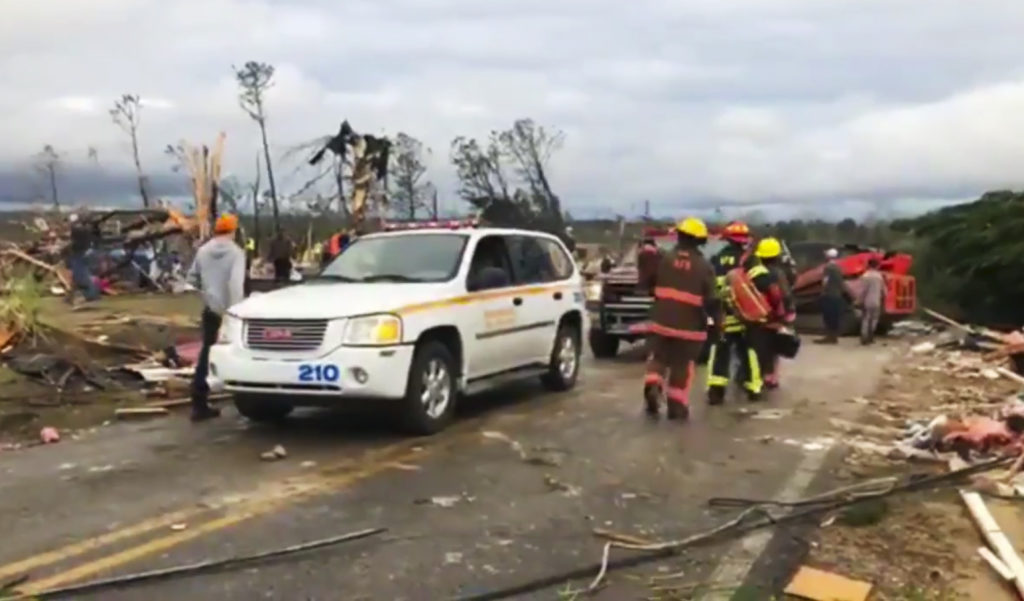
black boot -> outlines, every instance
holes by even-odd
[[[750,402],[759,402],[762,398],[762,393],[748,390],[746,392],[747,400]]]
[[[647,384],[644,388],[645,411],[647,415],[653,418],[657,418],[659,415],[659,409],[661,392],[660,387],[655,384]]]
[[[722,404],[725,400],[726,388],[721,386],[713,386],[708,389],[708,404],[713,406]]]
[[[689,410],[688,406],[678,402],[669,401],[667,404],[667,418],[671,420],[687,421],[689,417]]]
[[[194,406],[190,417],[192,422],[200,422],[219,417],[221,413],[220,409],[206,405],[204,406]]]

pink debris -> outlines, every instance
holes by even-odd
[[[972,448],[980,450],[986,450],[996,447],[1003,447],[1016,442],[1018,438],[1007,426],[1005,422],[986,417],[967,417],[959,423],[954,421],[949,424],[950,432],[944,437],[943,442],[950,445],[960,442],[966,443]]]
[[[185,365],[193,365],[197,362],[199,353],[201,349],[201,341],[183,343],[176,345],[176,349],[178,356]]]
[[[57,429],[52,427],[43,427],[40,432],[40,439],[44,444],[48,444],[55,443],[60,441],[60,435]]]

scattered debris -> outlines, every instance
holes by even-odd
[[[1014,585],[1019,595],[1024,598],[1024,562],[1018,554],[1013,545],[993,518],[981,496],[975,492],[960,491],[960,494],[980,532],[994,552],[1013,576]]]
[[[284,446],[280,445],[276,445],[272,449],[261,454],[260,459],[264,461],[277,461],[287,457],[287,452]]]
[[[814,601],[866,601],[872,589],[872,584],[866,582],[853,580],[840,575],[805,566],[801,566],[785,590],[786,594]]]
[[[50,444],[60,442],[60,435],[57,429],[52,427],[43,427],[40,432],[40,439],[43,444]]]
[[[171,525],[171,530],[176,531],[183,531],[187,529],[187,524],[181,523],[176,523]]]
[[[559,492],[568,497],[577,497],[581,494],[582,490],[580,487],[570,484],[562,482],[549,474],[544,475],[544,481],[550,490]]]
[[[428,504],[444,508],[450,508],[460,503],[471,503],[475,498],[464,493],[457,496],[436,496],[432,497],[413,500],[415,504]]]

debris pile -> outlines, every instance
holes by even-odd
[[[6,282],[19,275],[29,275],[39,282],[52,294],[63,295],[73,286],[72,275],[66,264],[71,252],[72,230],[87,241],[88,250],[83,254],[83,259],[97,289],[104,294],[113,295],[129,291],[146,290],[180,292],[185,289],[183,267],[192,252],[192,235],[196,222],[169,207],[139,210],[82,211],[78,213],[37,215],[27,223],[21,223],[31,239],[20,244],[5,241],[0,249],[0,281]]]

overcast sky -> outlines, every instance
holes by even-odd
[[[119,93],[140,93],[146,102],[141,133],[143,167],[154,176],[170,173],[162,148],[179,139],[212,142],[218,130],[227,132],[227,171],[249,178],[258,141],[255,127],[238,107],[231,66],[252,59],[276,64],[278,81],[268,100],[270,135],[276,156],[292,145],[335,130],[344,117],[360,132],[416,135],[435,150],[429,174],[447,198],[454,193],[447,146],[455,135],[481,135],[523,116],[567,132],[566,144],[550,165],[552,179],[569,209],[582,216],[640,211],[646,197],[659,213],[694,205],[739,204],[830,211],[879,211],[973,197],[988,188],[1021,186],[1024,179],[1024,2],[1015,0],[351,0],[0,0],[0,173],[23,173],[24,162],[45,144],[53,144],[88,177],[87,148],[93,146],[107,175],[131,167],[127,141],[106,112]],[[280,188],[298,187],[301,177],[282,164]],[[130,179],[112,177],[116,194],[131,196]],[[9,186],[0,197],[20,195]]]

